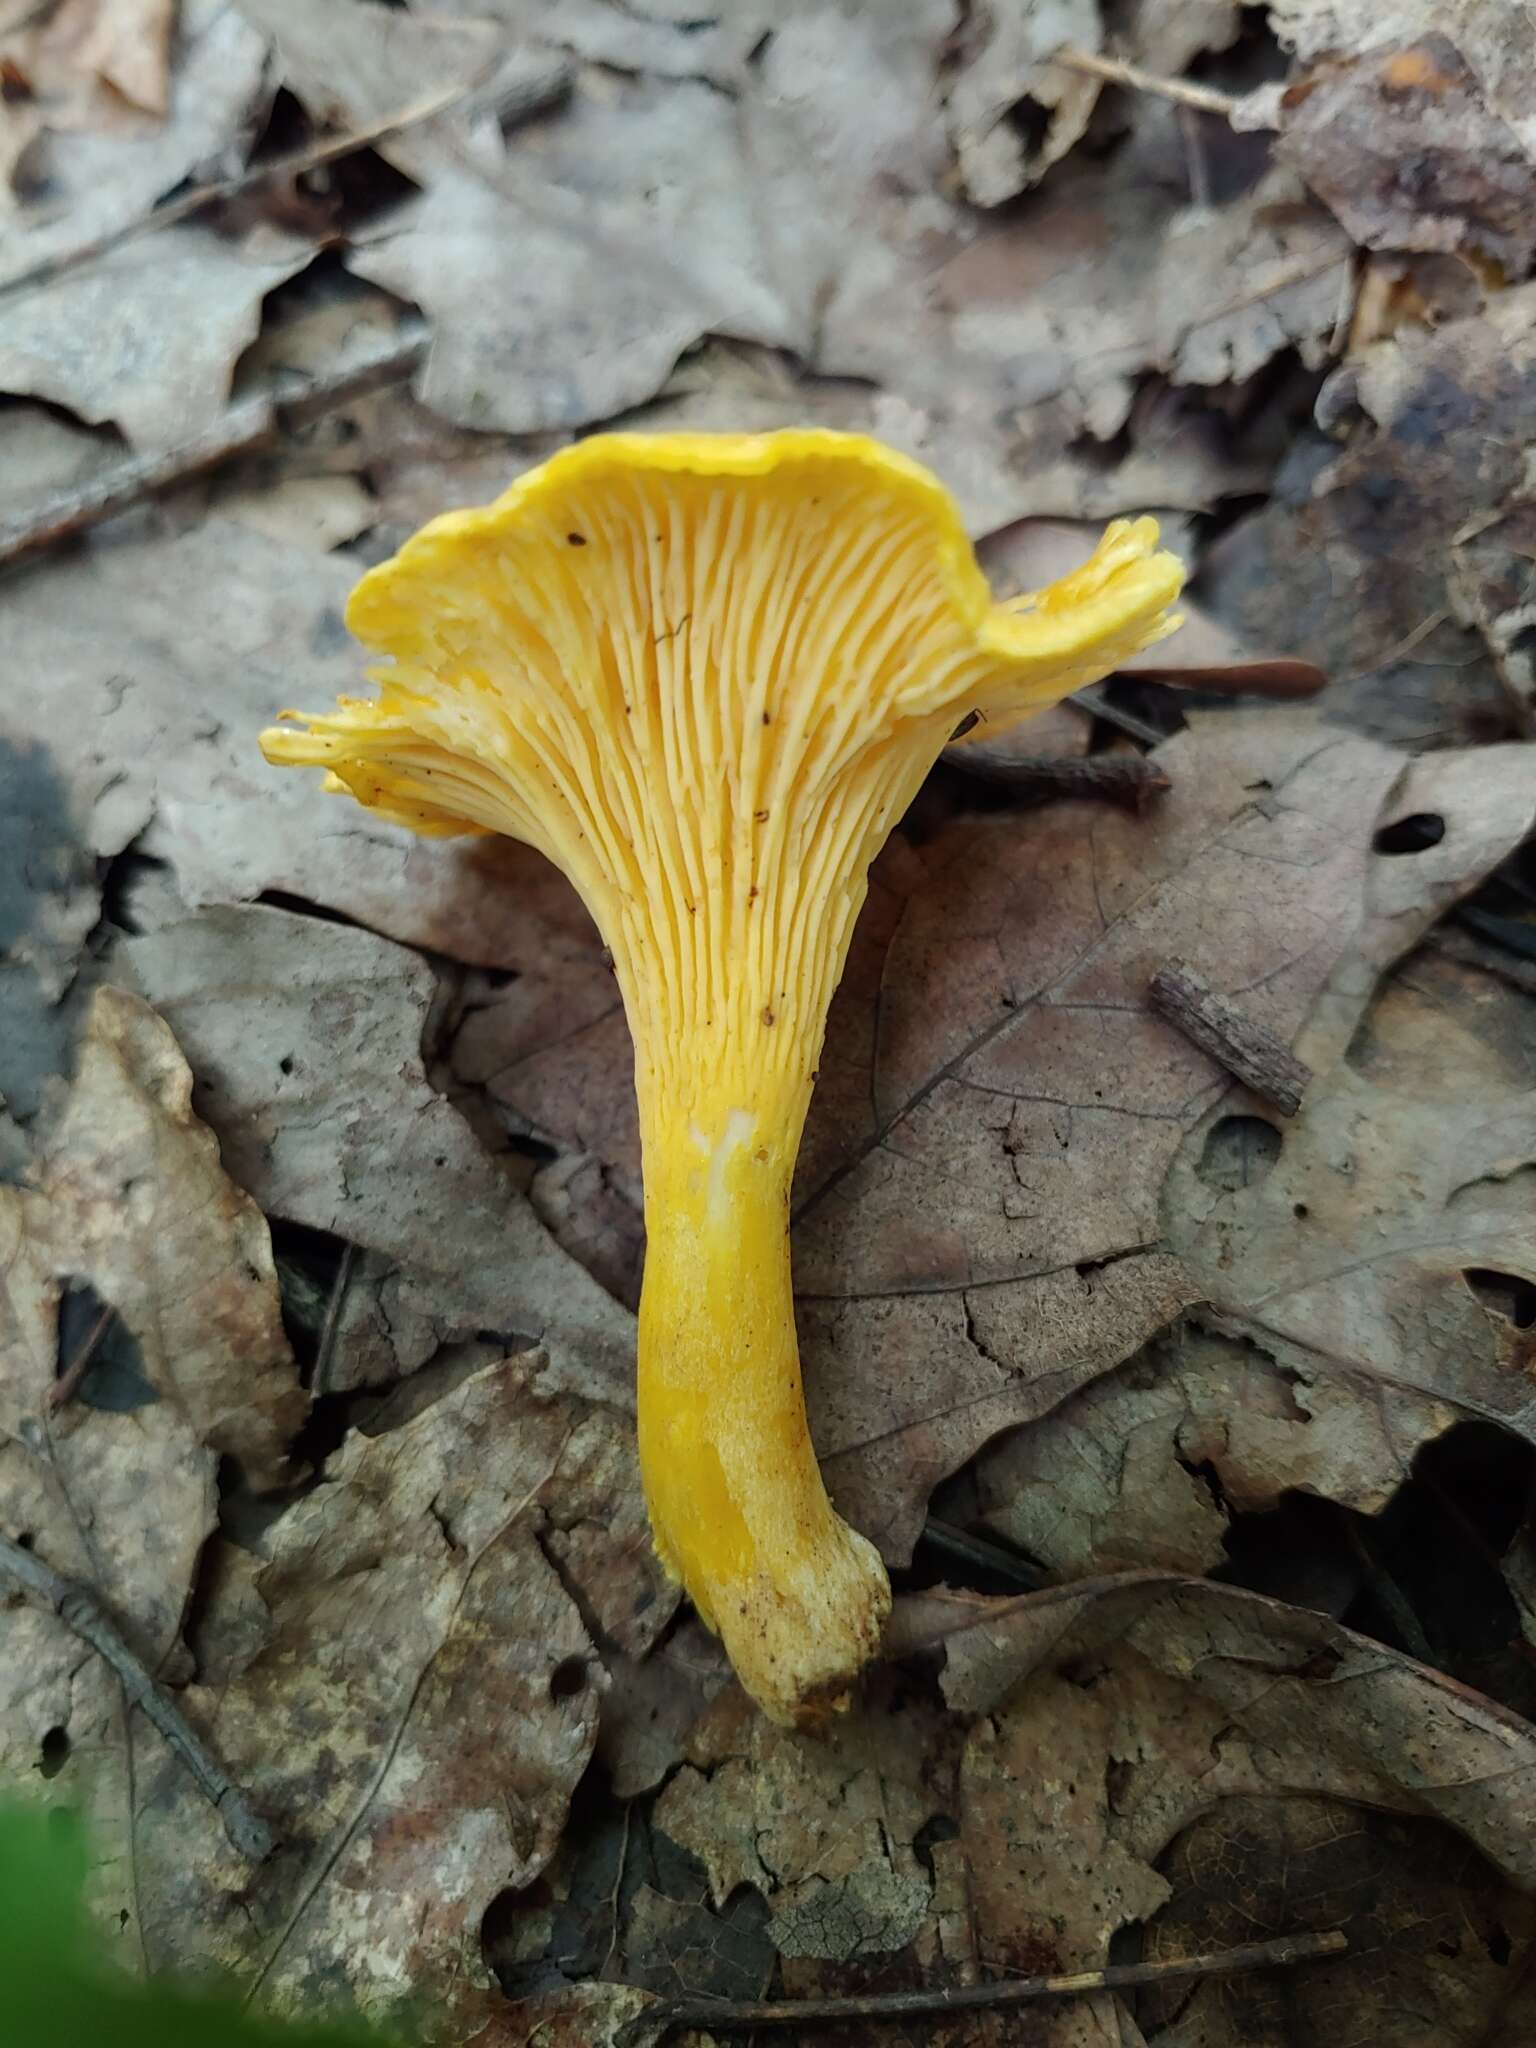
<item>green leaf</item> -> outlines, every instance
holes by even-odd
[[[164,1980],[142,1983],[129,1979],[101,1961],[82,1905],[89,1851],[83,1826],[68,1810],[0,1802],[0,2036],[8,2048],[391,2048],[382,2036],[358,2023],[285,2022],[251,2013],[233,1994],[183,1988]]]

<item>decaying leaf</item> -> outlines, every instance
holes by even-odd
[[[1186,1306],[1208,1296],[1240,1314],[1218,1250],[1192,1238],[1164,1188],[1176,1160],[1195,1185],[1199,1215],[1217,1198],[1198,1171],[1212,1129],[1249,1111],[1214,1064],[1146,1010],[1145,989],[1156,967],[1177,956],[1216,980],[1254,1017],[1290,1040],[1321,998],[1344,1038],[1375,980],[1457,893],[1473,887],[1529,827],[1532,773],[1521,749],[1448,757],[1416,771],[1412,797],[1394,795],[1403,758],[1370,742],[1321,736],[1310,723],[1205,718],[1159,752],[1173,789],[1144,820],[1083,804],[957,820],[917,850],[896,843],[883,859],[832,1020],[797,1192],[796,1266],[813,1427],[839,1502],[898,1559],[907,1553],[930,1488],[1003,1428],[1044,1413],[1135,1351]],[[535,1129],[610,1162],[621,1186],[635,1164],[621,1019],[606,1010],[537,1042],[522,991],[514,988],[503,1037],[494,1002],[463,1026],[470,1068]],[[1404,804],[1446,810],[1446,834],[1424,866],[1372,848]],[[1295,1191],[1265,1216],[1265,1256],[1282,1268],[1301,1252]],[[1430,1408],[1467,1390],[1422,1379]]]
[[[1243,2004],[1209,1999],[1196,2008],[1211,2026],[1198,2039],[1277,2042],[1329,2032],[1329,2015],[1381,2013],[1378,2030],[1422,2045],[1485,2038],[1533,1935],[1528,1811],[1534,1758],[1527,1724],[1318,1616],[1210,1584],[1133,1573],[1002,1603],[927,1595],[920,1623],[945,1638],[945,1698],[977,1720],[961,1763],[962,1837],[997,1962],[1102,1952],[1119,1924],[1148,1916],[1147,1952],[1161,1956],[1236,1938],[1343,1925],[1352,1955],[1288,1981],[1254,1979]],[[1169,2004],[1146,2000],[1136,2011],[1144,2027],[1171,2019]],[[1051,2042],[1102,2038],[1061,2018]],[[1017,1862],[1021,1845],[1042,1859],[1034,1884]],[[1254,2033],[1233,2030],[1233,2010],[1251,2014]]]
[[[420,1317],[431,1335],[395,1362],[395,1375],[413,1369],[440,1343],[486,1332],[547,1347],[559,1372],[631,1401],[633,1342],[631,1319],[548,1236],[449,1103],[431,1089],[421,1065],[421,1038],[433,992],[432,972],[421,958],[367,932],[316,922],[275,908],[211,910],[129,942],[122,959],[140,987],[171,1022],[199,1076],[202,1109],[218,1132],[230,1172],[275,1215],[334,1233],[391,1261],[391,1321]]]
[[[323,1483],[272,1523],[254,1585],[263,1613],[238,1627],[223,1682],[189,1689],[188,1709],[215,1734],[226,1763],[282,1838],[257,1877],[239,1863],[171,1757],[151,1757],[140,1771],[139,1861],[146,1941],[158,1966],[225,1966],[277,2005],[303,2005],[341,1990],[372,2014],[426,2013],[437,2036],[484,2007],[479,1918],[502,1884],[527,1885],[555,1849],[571,1793],[592,1752],[605,1680],[601,1646],[615,1640],[646,1649],[676,1603],[650,1547],[628,1419],[550,1392],[537,1355],[487,1367],[397,1431],[352,1439],[328,1466]],[[241,1602],[242,1573],[214,1578],[203,1633],[219,1638],[222,1600]]]
[[[1453,41],[1436,30],[1414,42],[1319,58],[1282,96],[1283,152],[1363,247],[1448,252],[1463,248],[1514,275],[1524,274],[1535,246],[1536,162],[1528,146],[1487,102],[1481,83]]]
[[[295,237],[258,230],[243,243],[228,242],[204,228],[186,225],[133,241],[7,307],[0,329],[0,390],[47,399],[94,425],[110,421],[139,450],[171,447],[209,429],[225,407],[236,358],[257,333],[264,296],[311,261],[313,250]]]
[[[1464,738],[1520,735],[1527,721],[1475,631],[1456,623],[1465,588],[1462,547],[1472,547],[1527,498],[1524,451],[1532,408],[1534,287],[1524,286],[1495,295],[1484,315],[1451,321],[1434,331],[1406,328],[1333,376],[1318,403],[1323,419],[1352,425],[1341,453],[1320,441],[1299,451],[1271,504],[1234,529],[1208,558],[1203,592],[1219,615],[1249,637],[1274,642],[1277,634],[1332,675],[1326,715],[1409,745],[1450,745]],[[1524,602],[1523,559],[1517,539],[1495,575],[1515,578],[1514,605]],[[1494,598],[1491,619],[1510,601]]]
[[[180,1634],[201,1548],[216,1521],[218,1453],[234,1456],[257,1487],[285,1478],[287,1446],[307,1406],[284,1338],[267,1227],[257,1207],[224,1176],[213,1136],[190,1111],[191,1077],[166,1026],[133,995],[103,988],[89,1010],[72,1091],[21,1188],[0,1188],[4,1275],[0,1368],[0,1524],[14,1541],[26,1535],[43,1562],[95,1590],[148,1670],[185,1677]],[[125,1707],[115,1679],[98,1656],[58,1620],[27,1606],[0,1607],[0,1742],[6,1775],[27,1783],[68,1756],[76,1761],[68,1789],[87,1793],[109,1851],[99,1887],[104,1904],[138,1913],[125,1856],[135,1774],[155,1737]],[[50,1406],[57,1373],[69,1363],[58,1324],[61,1293],[85,1287],[117,1317],[119,1373],[109,1382],[88,1377],[67,1407]],[[124,1952],[143,1959],[142,1929],[133,1925]]]
[[[178,60],[172,74],[169,107],[162,121],[138,113],[125,124],[98,125],[93,108],[90,126],[47,132],[47,108],[35,131],[43,138],[30,150],[26,166],[43,186],[36,200],[0,222],[0,282],[136,222],[159,199],[235,143],[247,138],[264,94],[266,51],[263,40],[227,0],[184,0],[179,12]],[[117,18],[154,19],[157,10],[146,0],[113,0],[95,11],[102,28],[116,32]]]

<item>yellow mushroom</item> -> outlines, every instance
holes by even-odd
[[[877,1647],[890,1596],[880,1557],[830,1506],[807,1429],[793,1313],[788,1232],[791,1181],[829,1009],[874,856],[958,724],[973,712],[994,729],[1054,702],[1169,632],[1182,574],[1148,519],[1113,524],[1089,563],[1040,594],[994,603],[947,492],[915,463],[857,435],[794,430],[764,435],[602,435],[582,441],[524,477],[492,506],[439,517],[356,587],[347,624],[387,661],[372,672],[381,694],[262,734],[269,761],[329,769],[328,785],[423,833],[505,833],[537,846],[573,880],[608,944],[634,1039],[648,1241],[638,1334],[638,1434],[656,1547],[725,1644],[743,1684],[773,1718],[792,1722],[834,1702]]]

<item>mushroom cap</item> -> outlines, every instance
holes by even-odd
[[[642,1111],[653,1074],[696,1068],[706,1034],[740,1061],[767,1062],[807,1085],[872,858],[957,724],[972,711],[991,726],[1042,708],[1169,631],[1182,573],[1149,519],[1115,522],[1088,563],[1041,593],[995,603],[949,493],[918,464],[861,435],[795,430],[764,434],[599,435],[574,445],[519,480],[493,505],[438,517],[358,583],[346,615],[354,633],[389,659],[372,672],[381,694],[261,735],[270,761],[328,768],[333,786],[421,832],[499,831],[535,844],[573,880],[609,944],[637,1046]]]
[[[518,765],[474,713],[474,699],[492,690],[515,720],[520,707],[538,722],[550,687],[591,714],[620,714],[618,680],[664,689],[684,668],[742,692],[792,639],[797,659],[796,687],[848,699],[866,735],[896,721],[973,712],[994,729],[1043,708],[1173,630],[1182,571],[1149,518],[1114,522],[1089,562],[1040,593],[994,602],[951,495],[923,466],[863,435],[799,429],[757,434],[595,434],[525,474],[492,504],[437,517],[358,583],[346,612],[350,630],[392,664],[372,672],[383,693],[376,703],[345,697],[332,715],[306,717],[307,734],[269,728],[261,744],[273,763],[328,766],[335,787],[425,834],[502,830],[562,855],[543,829],[544,791],[511,806],[478,776],[454,776],[432,750],[480,757],[495,778],[517,780]],[[816,658],[819,629],[825,657],[854,652],[850,615],[863,608],[866,630],[885,619],[908,633],[905,649],[865,630],[865,665]],[[465,717],[439,716],[448,695],[460,700]],[[612,660],[622,642],[647,660]]]

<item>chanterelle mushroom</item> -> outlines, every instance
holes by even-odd
[[[358,584],[347,613],[353,633],[386,656],[378,702],[356,700],[261,737],[269,761],[328,768],[330,784],[423,833],[507,833],[537,846],[573,880],[608,943],[635,1044],[648,1239],[638,1336],[638,1440],[656,1544],[768,1714],[791,1721],[836,1698],[877,1646],[890,1595],[878,1553],[830,1507],[807,1429],[792,1305],[788,1227],[791,1180],[825,1025],[873,858],[956,726],[973,711],[994,728],[1054,702],[1167,632],[1182,573],[1149,519],[1113,524],[1088,564],[1040,594],[995,604],[946,491],[918,465],[861,436],[792,430],[768,435],[610,435],[588,438],[524,477],[492,506],[439,517]]]

